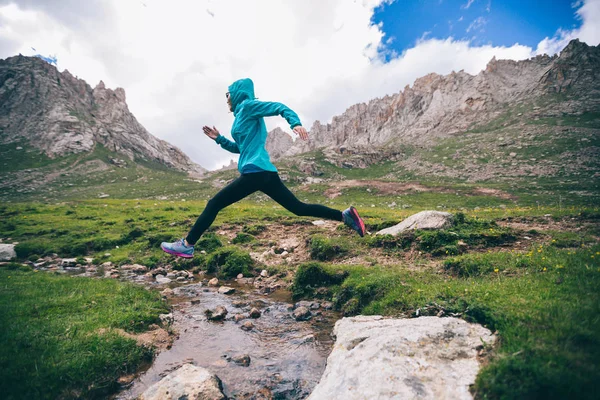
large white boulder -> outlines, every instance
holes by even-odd
[[[406,231],[418,229],[441,229],[449,227],[452,223],[453,215],[447,212],[431,211],[423,211],[409,217],[400,223],[394,226],[375,232],[378,235],[390,234],[394,236]]]
[[[0,261],[8,261],[12,259],[16,258],[16,253],[14,249],[15,245],[11,244],[0,244]]]
[[[220,380],[217,376],[212,374],[206,369],[189,364],[186,364],[181,367],[147,389],[139,398],[141,400],[167,400],[190,399],[215,400],[222,400],[227,399],[222,392],[222,386]]]
[[[328,358],[326,370],[308,400],[397,399],[473,399],[468,387],[474,382],[480,366],[477,360],[478,347],[485,343],[492,344],[496,339],[487,328],[455,318],[423,317],[411,319],[385,319],[380,316],[360,316],[340,319],[333,328],[336,341],[332,352]]]

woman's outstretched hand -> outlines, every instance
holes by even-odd
[[[204,126],[203,129],[204,133],[210,138],[214,140],[218,139],[217,138],[220,134],[219,132],[214,126],[211,128],[207,126]]]
[[[301,126],[297,126],[293,128],[293,130],[294,132],[299,135],[302,140],[308,140],[308,134],[305,128]]]

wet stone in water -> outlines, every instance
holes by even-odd
[[[225,286],[223,286],[218,289],[218,291],[219,293],[227,295],[231,294],[235,292],[235,289],[231,287]]]
[[[237,364],[242,366],[247,367],[250,365],[251,360],[249,355],[245,354],[246,355],[235,356],[231,357],[229,361],[231,361]]]
[[[254,324],[250,321],[245,321],[240,328],[245,331],[249,331],[253,329],[254,328]]]
[[[216,321],[223,320],[226,316],[228,312],[226,308],[223,306],[217,306],[215,310],[216,311],[209,310],[205,310],[205,314],[209,320]]]
[[[233,318],[235,322],[238,322],[247,318],[244,314],[235,314]]]
[[[250,311],[249,316],[252,318],[259,318],[261,316],[261,312],[256,308],[252,308]]]
[[[305,306],[301,306],[301,307],[296,308],[293,313],[294,318],[298,321],[305,321],[310,319],[311,318],[311,314],[310,310],[306,307]]]

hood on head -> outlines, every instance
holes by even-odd
[[[231,102],[233,110],[236,110],[237,106],[242,102],[247,99],[251,100],[255,99],[253,81],[248,78],[244,78],[236,81],[228,87]]]

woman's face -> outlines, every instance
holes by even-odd
[[[230,94],[229,92],[226,92],[227,103],[230,110],[231,111],[235,111],[232,108],[232,106]]]

